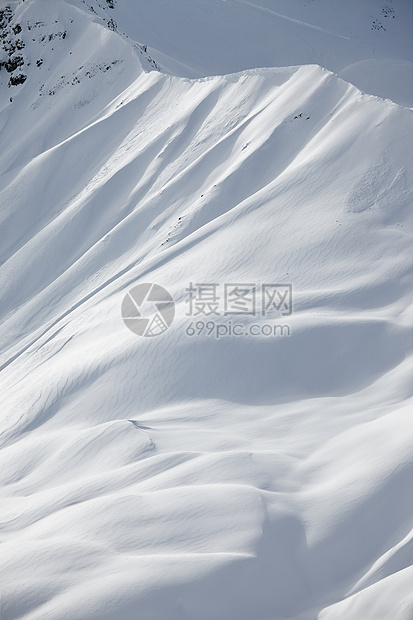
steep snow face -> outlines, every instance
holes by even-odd
[[[8,88],[11,72],[1,68],[0,159],[0,361],[2,389],[0,476],[2,482],[1,555],[3,561],[2,620],[166,619],[177,620],[408,620],[411,616],[411,534],[412,470],[410,296],[412,169],[412,111],[368,95],[317,65],[256,69],[194,80],[157,72],[143,45],[119,33],[127,4],[27,1],[13,4],[6,32],[21,24],[26,81]],[[150,338],[136,335],[125,326],[121,313],[127,291],[146,282],[164,286],[175,300],[174,322],[164,333]],[[191,313],[190,285],[216,285],[212,314]],[[229,314],[227,286],[249,287],[243,302],[256,300],[256,313]],[[268,304],[265,286],[277,303]],[[40,34],[30,36],[37,20]]]
[[[140,75],[142,68],[139,57],[145,66],[150,67],[139,45],[133,47],[110,28],[110,19],[101,9],[102,17],[95,10],[86,12],[61,0],[26,1],[17,3],[8,3],[3,13],[2,46],[6,57],[0,72],[0,107],[2,119],[1,145],[7,145],[7,150],[3,148],[0,155],[4,171],[9,170],[68,138],[101,116],[106,106]]]

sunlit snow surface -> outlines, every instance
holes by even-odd
[[[411,301],[412,110],[397,104],[411,93],[396,75],[410,69],[405,29],[410,3],[353,2],[344,22],[334,19],[328,2],[269,2],[194,2],[184,28],[188,2],[136,2],[121,0],[112,9],[79,0],[29,0],[9,3],[15,12],[11,25],[21,23],[26,83],[8,88],[9,73],[0,70],[0,131],[1,451],[1,620],[410,620],[413,616],[412,522]],[[218,324],[288,324],[290,337],[190,335],[189,324],[208,317],[187,317],[189,283],[234,283],[293,285],[292,315],[215,316]],[[121,304],[130,288],[149,281],[165,287],[175,299],[175,321],[165,333],[152,338],[139,337],[124,327]],[[379,82],[386,100],[364,93],[330,71],[363,75],[363,64],[385,60],[393,79]],[[209,54],[206,33],[197,37],[196,24],[232,33],[226,49],[223,34],[216,44],[219,54]],[[290,48],[271,60],[271,21],[274,17]],[[262,34],[264,59],[247,38]],[[388,19],[396,25],[371,31],[371,23]],[[361,53],[344,42],[356,34]],[[396,18],[382,16],[384,7],[394,7]],[[106,27],[110,19],[116,20],[117,30]],[[246,31],[242,46],[235,34]],[[168,18],[173,36],[164,33]]]

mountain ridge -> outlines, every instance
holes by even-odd
[[[22,41],[27,22],[45,22],[26,50],[30,73],[23,84],[8,88],[9,72],[1,68],[0,140],[4,148],[0,158],[0,334],[3,413],[1,424],[0,470],[2,501],[1,539],[4,577],[1,609],[4,620],[162,619],[181,620],[376,620],[383,609],[383,620],[407,620],[411,611],[411,351],[410,340],[411,290],[412,110],[367,94],[316,64],[278,68],[253,68],[228,75],[188,78],[157,71],[146,54],[158,61],[157,51],[108,27],[80,2],[38,3],[19,3]],[[152,281],[164,287],[174,300],[175,320],[163,335],[145,338],[132,333],[122,321],[122,302],[132,288]],[[249,285],[255,312],[229,314],[227,287]],[[212,314],[191,313],[191,294],[205,284]],[[292,296],[286,314],[280,304],[266,307],[265,286]],[[122,25],[124,3],[118,1],[102,14]],[[67,36],[48,40],[54,26]]]

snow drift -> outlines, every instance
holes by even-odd
[[[2,415],[1,430],[3,620],[163,619],[178,620],[352,620],[408,620],[412,615],[411,575],[412,427],[410,419],[411,396],[410,295],[412,168],[411,154],[412,110],[367,94],[318,65],[250,69],[226,75],[192,79],[155,70],[160,57],[116,31],[126,11],[124,2],[114,9],[94,3],[92,12],[81,2],[12,2],[13,16],[6,19],[7,39],[21,37],[25,82],[8,88],[9,72],[0,70],[1,338]],[[293,314],[237,317],[248,336],[192,335],[187,300],[189,283],[215,283],[221,288],[232,282],[263,284],[292,283]],[[122,299],[133,286],[152,281],[165,287],[175,300],[175,320],[166,333],[154,338],[140,338],[126,329],[121,316]],[[249,325],[288,324],[289,335],[250,335]],[[229,325],[222,312],[215,322]]]

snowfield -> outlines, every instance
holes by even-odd
[[[413,620],[413,469],[411,297],[413,161],[411,4],[400,0],[329,3],[325,0],[173,0],[87,0],[0,0],[0,336],[1,620]],[[158,283],[173,296],[175,319],[167,331],[151,338],[137,335],[125,326],[121,314],[126,293],[142,283]],[[227,287],[249,285],[254,313],[227,314]],[[209,284],[216,296],[191,314],[191,288]],[[267,304],[266,290],[272,290],[278,304]],[[145,297],[139,311],[153,307]]]

